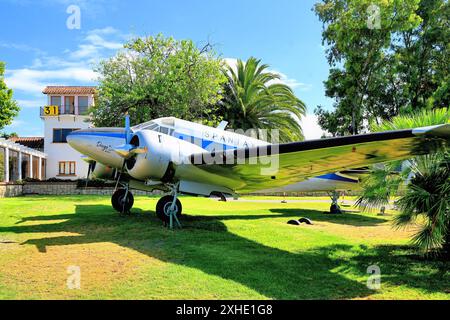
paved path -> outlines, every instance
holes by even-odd
[[[331,200],[317,199],[318,200],[311,199],[291,200],[273,199],[274,200],[266,199],[260,199],[262,200],[254,199],[241,199],[235,200],[232,198],[227,198],[227,202],[232,202],[255,203],[331,203]],[[342,207],[353,207],[355,203],[355,201],[348,200],[344,200],[343,203],[340,199],[338,203]],[[395,209],[393,204],[391,204],[386,206],[387,209]],[[219,200],[218,197],[217,200]]]
[[[278,200],[263,199],[259,200],[255,199],[241,199],[235,200],[231,198],[227,198],[227,202],[237,202],[258,203],[283,203],[281,202],[290,203],[331,203],[331,200],[326,200],[320,199],[316,200],[312,199],[306,200],[288,200],[276,199]],[[350,202],[347,201],[343,202],[347,205],[352,205],[355,203],[352,201]]]

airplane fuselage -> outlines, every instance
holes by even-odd
[[[126,131],[122,128],[93,128],[76,131],[68,136],[68,143],[81,153],[100,164],[119,170],[126,168],[133,173],[134,186],[139,189],[157,187],[165,182],[169,174],[181,183],[180,188],[181,192],[208,196],[212,192],[218,192],[227,194],[239,192],[240,188],[239,181],[227,181],[227,177],[221,177],[220,183],[213,175],[206,177],[204,172],[196,169],[195,165],[186,161],[190,155],[205,152],[211,153],[232,150],[240,150],[270,145],[267,141],[262,140],[246,135],[242,132],[234,132],[211,127],[174,118],[161,118],[131,128],[132,134],[150,142],[145,153],[138,155],[132,164],[124,163],[125,159],[116,152],[116,148],[124,144],[126,140]],[[332,173],[296,182],[287,186],[271,188],[263,187],[256,193],[281,192],[303,192],[349,190],[358,188],[359,179],[353,176],[339,173]],[[184,163],[174,171],[170,166],[173,162]],[[163,150],[156,153],[155,149]]]

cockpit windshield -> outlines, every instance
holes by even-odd
[[[150,121],[143,123],[139,125],[132,127],[133,131],[146,130],[153,130],[158,127],[158,124],[153,121]]]
[[[146,130],[150,130],[163,133],[163,134],[172,135],[174,131],[175,130],[167,126],[161,126],[153,121],[150,121],[133,127],[133,131]]]

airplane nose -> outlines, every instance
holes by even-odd
[[[69,145],[73,148],[81,153],[83,153],[84,149],[86,146],[87,139],[81,135],[79,135],[74,131],[67,135],[66,140]]]

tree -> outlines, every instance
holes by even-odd
[[[213,108],[221,98],[220,92],[222,84],[227,80],[222,72],[222,61],[217,57],[209,43],[199,50],[191,40],[176,40],[170,37],[166,38],[160,34],[155,37],[138,38],[130,41],[124,45],[125,51],[119,52],[116,56],[101,62],[96,71],[100,73],[98,103],[92,110],[93,121],[96,126],[123,126],[123,119],[117,116],[128,112],[133,124],[141,123],[158,117],[173,116],[189,120],[215,121]]]
[[[448,63],[450,56],[450,46],[448,40],[450,36],[450,4],[445,0],[421,0],[416,14],[422,19],[417,28],[403,30],[397,34],[391,48],[396,54],[396,67],[401,85],[397,89],[397,95],[404,100],[407,110],[418,110],[422,108],[445,107],[450,106],[450,95],[448,86],[450,81],[450,67]]]
[[[4,81],[5,63],[0,60],[0,129],[1,129],[8,125],[12,122],[13,118],[17,116],[20,109],[17,103],[13,98],[13,91],[7,87]]]
[[[448,258],[450,258],[450,154],[444,151],[443,152],[418,158],[413,163],[412,170],[414,176],[408,185],[405,194],[396,202],[401,213],[395,217],[394,224],[398,227],[403,227],[409,225],[414,222],[418,222],[422,225],[419,230],[413,237],[413,241],[424,253],[436,253],[440,251]]]
[[[449,76],[449,44],[448,46],[450,8],[448,2],[443,0],[407,0],[403,1],[393,0],[325,0],[315,5],[315,11],[324,26],[323,41],[327,46],[327,58],[331,67],[329,76],[325,83],[325,94],[334,100],[334,111],[328,111],[319,106],[315,111],[323,128],[335,135],[356,134],[368,129],[367,124],[373,121],[380,123],[384,120],[389,120],[399,114],[419,110],[423,108],[446,107],[450,103],[448,90]]]
[[[232,128],[245,130],[252,129],[279,129],[279,138],[281,142],[294,141],[299,141],[303,139],[303,134],[298,120],[305,114],[306,108],[304,103],[298,98],[295,95],[290,87],[284,84],[277,82],[281,77],[277,74],[267,70],[269,66],[261,63],[258,59],[251,57],[245,63],[241,60],[237,61],[236,71],[231,65],[225,71],[228,81],[224,88],[224,98],[220,103],[219,114],[224,120],[228,121]]]
[[[5,139],[9,139],[14,137],[18,137],[18,134],[16,132],[8,133],[4,132],[0,132],[0,137]]]
[[[393,196],[397,195],[401,189],[403,194],[396,203],[401,213],[394,219],[396,226],[404,226],[422,217],[425,222],[423,228],[413,238],[414,243],[425,252],[438,248],[443,248],[447,255],[450,254],[450,211],[450,178],[448,145],[442,145],[437,154],[416,157],[404,163],[397,161],[392,162],[380,167],[375,167],[370,175],[363,180],[362,194],[357,201],[357,205],[363,209],[372,209],[387,205]],[[423,110],[412,115],[394,117],[392,121],[372,126],[372,131],[379,131],[396,130],[442,124],[448,122],[450,118],[450,111],[446,108],[431,110]]]

